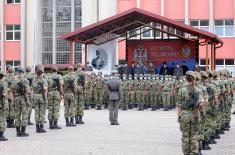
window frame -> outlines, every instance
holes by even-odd
[[[16,2],[16,0],[12,0],[12,3],[8,3],[8,0],[5,0],[6,4],[21,4],[21,0],[17,0],[20,2]]]
[[[235,19],[215,19],[214,22],[214,33],[220,37],[225,38],[230,38],[235,36],[234,20]],[[231,28],[234,30],[232,32],[234,33],[231,35],[226,35],[226,28]],[[222,28],[223,32],[223,35],[220,35],[216,34],[216,28]],[[233,21],[233,25],[226,25],[226,21]],[[221,25],[216,25],[216,21],[223,21],[223,24]]]
[[[21,25],[5,25],[5,41],[17,41],[21,41]],[[12,40],[8,40],[7,37],[7,33],[13,33]],[[16,33],[20,33],[20,39],[18,40],[19,39],[16,40],[15,37]],[[7,26],[13,26],[13,29],[11,30],[7,30]],[[18,30],[15,29],[16,26],[20,26],[20,29]]]

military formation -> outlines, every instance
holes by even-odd
[[[180,129],[182,133],[182,150],[185,155],[202,155],[201,150],[211,150],[210,144],[216,144],[216,139],[220,139],[220,134],[224,134],[224,131],[228,131],[230,127],[231,113],[232,106],[233,100],[233,92],[235,85],[233,80],[229,77],[229,72],[225,70],[217,71],[206,71],[196,72],[190,71],[186,72],[186,82],[178,89],[177,94],[177,100],[176,98],[178,120],[180,124]]]
[[[233,92],[235,85],[227,70],[220,71],[196,72],[188,71],[185,76],[177,78],[170,75],[145,74],[145,75],[137,74],[132,77],[127,75],[122,75],[122,81],[121,87],[122,91],[122,95],[120,103],[120,109],[125,110],[137,108],[137,110],[142,111],[149,109],[155,111],[161,108],[166,111],[177,108],[178,120],[180,124],[180,129],[182,133],[182,147],[184,154],[200,154],[202,150],[207,150],[211,149],[209,144],[216,144],[215,139],[220,138],[219,134],[224,134],[224,131],[228,131],[230,127],[231,111],[233,100]],[[16,135],[19,137],[25,137],[29,136],[26,130],[27,125],[33,125],[31,118],[32,109],[35,108],[35,117],[36,133],[42,133],[46,132],[44,125],[46,122],[46,111],[48,108],[48,113],[47,117],[49,124],[49,129],[62,129],[58,124],[61,100],[64,104],[64,117],[66,121],[66,126],[76,126],[76,124],[84,124],[83,117],[85,109],[95,108],[96,110],[100,110],[108,108],[108,99],[105,93],[106,88],[110,75],[104,75],[100,72],[97,74],[93,72],[84,72],[84,66],[79,64],[75,67],[69,66],[67,74],[63,76],[59,74],[56,66],[51,67],[51,73],[45,74],[43,65],[38,65],[35,70],[35,75],[28,66],[25,71],[19,67],[16,73],[13,67],[8,67],[7,73],[0,71],[0,93],[1,97],[0,112],[0,141],[6,141],[7,139],[3,134],[5,130],[5,121],[7,128],[16,128]],[[117,78],[121,78],[118,74]]]

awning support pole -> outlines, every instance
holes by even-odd
[[[85,44],[85,64],[87,64],[87,53],[88,47],[87,49],[87,44]]]
[[[206,40],[206,71],[208,71],[208,40]]]
[[[72,41],[70,41],[70,65],[74,65],[74,42]]]

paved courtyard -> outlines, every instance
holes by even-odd
[[[47,125],[46,128],[48,133],[42,134],[35,133],[35,126],[31,126],[27,128],[27,131],[31,136],[26,138],[16,137],[15,129],[7,129],[5,135],[9,138],[9,142],[0,142],[0,155],[182,155],[180,142],[181,134],[179,130],[179,125],[176,121],[176,115],[175,111],[164,112],[162,111],[154,111],[156,112],[148,111],[140,112],[135,110],[129,111],[120,111],[120,126],[110,126],[108,120],[108,111],[106,110],[99,111],[93,110],[85,111],[85,115],[84,119],[86,123],[85,125],[81,125],[74,127],[65,127],[65,122],[63,116],[63,107],[61,107],[61,118],[59,123],[64,128],[61,130],[49,130]],[[223,135],[216,145],[211,145],[213,149],[202,153],[206,155],[235,155],[235,115],[233,115],[230,131]]]

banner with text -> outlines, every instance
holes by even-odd
[[[151,62],[157,66],[159,68],[163,64],[161,63],[165,61],[168,62],[169,66],[173,63],[182,63],[182,61],[185,61],[190,69],[194,68],[195,62],[195,54],[196,42],[192,42],[180,40],[165,40],[161,41],[157,40],[158,41],[150,40],[128,40],[128,45],[127,43],[128,51],[128,61],[127,59],[129,66],[133,61],[134,63],[145,64]]]

